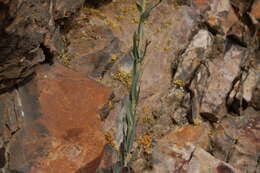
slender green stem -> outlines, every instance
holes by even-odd
[[[136,109],[138,104],[139,98],[140,86],[139,82],[142,71],[141,67],[143,59],[144,59],[149,42],[146,42],[143,50],[141,49],[142,45],[143,32],[144,24],[145,20],[147,20],[152,9],[156,7],[163,0],[159,0],[159,2],[146,8],[146,0],[141,0],[141,5],[137,2],[136,4],[140,14],[138,27],[133,36],[133,44],[132,53],[133,57],[132,80],[131,86],[129,90],[129,104],[125,105],[126,111],[126,115],[124,119],[123,130],[124,134],[123,138],[123,142],[121,143],[120,148],[118,152],[118,163],[113,171],[116,173],[122,173],[122,169],[125,167],[129,168],[130,166],[132,148],[134,140],[135,131],[136,125]]]

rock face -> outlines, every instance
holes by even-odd
[[[48,172],[52,173],[65,172],[69,173],[74,172],[94,172],[98,166],[102,155],[105,143],[105,139],[101,129],[101,124],[98,112],[104,105],[109,97],[111,90],[103,87],[101,85],[89,79],[84,77],[80,74],[67,69],[60,65],[56,65],[48,68],[37,73],[37,77],[29,83],[19,88],[17,92],[20,100],[20,111],[19,118],[21,123],[17,132],[13,135],[8,147],[9,153],[7,170],[12,171],[37,173],[35,172]]]
[[[131,81],[132,49],[132,35],[138,24],[138,12],[134,1],[87,0],[88,5],[77,12],[83,1],[66,0],[60,1],[31,1],[0,0],[0,37],[0,89],[5,89],[18,83],[13,90],[0,90],[0,168],[5,172],[77,172],[95,172],[98,166],[101,173],[108,173],[117,161],[116,152],[122,140],[123,132],[122,122],[125,115],[124,107],[127,103],[128,88]],[[260,173],[259,144],[260,77],[259,72],[259,0],[209,0],[175,1],[165,0],[153,11],[145,25],[144,35],[151,43],[148,48],[143,67],[140,98],[137,112],[138,120],[132,158],[132,170],[136,173],[180,172],[197,173]],[[113,94],[109,97],[111,90],[86,77],[87,76],[113,89]],[[26,78],[36,70],[37,75],[31,78]],[[43,68],[34,68],[40,64]]]
[[[250,4],[247,0],[238,2],[226,0],[196,0],[186,6],[179,6],[168,1],[161,4],[151,15],[146,25],[145,34],[152,41],[144,65],[141,86],[141,99],[138,112],[139,124],[137,128],[137,138],[148,134],[154,139],[152,153],[140,150],[145,154],[136,157],[133,168],[136,172],[176,172],[180,171],[189,172],[242,172],[246,170],[241,168],[242,162],[253,166],[251,171],[255,171],[259,168],[248,160],[233,162],[227,162],[223,157],[219,157],[213,142],[209,139],[215,130],[205,126],[204,120],[213,123],[213,127],[224,124],[225,118],[235,115],[244,117],[246,121],[250,119],[244,111],[251,107],[257,108],[258,89],[259,67],[256,53],[258,45],[253,43],[257,37],[252,37],[251,33],[257,32],[258,23],[252,19],[257,17],[255,10],[258,2]],[[132,38],[124,32],[133,30],[132,21],[121,16],[126,13],[135,17],[130,1],[123,3],[112,3],[102,8],[90,16],[90,25],[105,27],[111,37],[105,36],[103,31],[95,30],[104,38],[95,40],[89,38],[88,42],[96,45],[99,40],[102,46],[99,50],[91,49],[96,52],[91,54],[85,59],[77,57],[71,63],[71,67],[82,71],[75,66],[75,62],[83,67],[85,63],[77,63],[91,60],[92,54],[95,60],[97,54],[102,52],[107,53],[101,64],[91,68],[91,72],[84,70],[89,75],[101,66],[103,73],[98,80],[107,85],[114,87],[120,97],[116,97],[114,106],[104,121],[104,129],[110,132],[114,138],[114,142],[119,143],[122,130],[120,124],[123,110],[122,101],[126,92],[122,92],[121,80],[114,79],[112,75],[119,71],[128,72],[131,64],[131,56],[129,52]],[[173,140],[185,143],[194,138],[188,146],[175,147]],[[107,154],[105,160],[107,167],[115,162],[112,155]],[[107,37],[115,40],[119,40],[120,46],[112,48],[113,42],[108,43]],[[207,146],[197,146],[201,136],[207,141]],[[180,126],[185,129],[182,135],[178,136],[175,129]],[[117,53],[118,60],[111,62],[108,58]],[[187,125],[191,122],[198,125],[194,127]],[[188,129],[193,129],[190,133],[184,132]],[[247,150],[246,144],[240,150]],[[137,142],[137,148],[143,148]],[[252,145],[258,145],[255,140]],[[111,149],[107,149],[107,153],[111,152]],[[255,154],[249,158],[256,158]],[[199,128],[206,129],[200,132]],[[168,137],[173,134],[172,140]],[[194,137],[194,132],[199,135]],[[129,26],[121,29],[121,26]],[[221,142],[220,146],[225,145]]]
[[[196,172],[201,173],[205,173],[209,172],[216,173],[220,173],[222,168],[224,170],[229,170],[230,173],[237,171],[231,166],[215,158],[207,152],[205,151],[209,146],[209,139],[208,134],[210,131],[209,127],[205,123],[200,127],[185,126],[170,133],[160,140],[158,142],[157,146],[154,151],[154,168],[151,172],[157,173],[158,172],[185,172],[192,173]]]
[[[259,21],[260,19],[260,11],[259,13],[260,5],[260,1],[258,0],[256,0],[254,4],[252,6],[251,12],[250,13],[253,17]]]
[[[59,22],[62,19],[72,16],[83,4],[84,0],[67,1],[69,0],[61,1],[54,1],[28,0],[30,1],[18,0],[13,1],[5,0],[0,0],[0,7],[1,11],[0,16],[0,24],[1,28],[0,33],[1,40],[0,41],[0,83],[1,81],[0,89],[11,87],[15,84],[24,80],[28,76],[34,72],[34,67],[39,64],[45,62],[51,62],[53,57],[61,53],[64,48],[64,43],[61,38]]]
[[[209,63],[209,71],[211,75],[208,80],[208,86],[205,92],[205,96],[202,100],[201,111],[202,114],[208,114],[206,113],[212,114],[216,113],[218,108],[222,105],[226,104],[223,102],[228,94],[228,93],[232,87],[232,83],[239,74],[240,68],[240,64],[242,64],[244,56],[245,56],[245,51],[240,47],[235,47],[235,46],[230,49],[230,51],[225,54],[223,58],[219,59],[217,58],[210,62]]]
[[[216,157],[227,162],[237,168],[238,172],[246,172],[246,171],[250,172],[259,171],[259,168],[257,168],[259,160],[260,145],[259,140],[259,128],[260,121],[259,114],[252,109],[248,109],[248,110],[244,112],[243,117],[240,118],[236,117],[230,117],[223,120],[222,124],[218,126],[212,137],[213,146],[215,147],[214,154]]]

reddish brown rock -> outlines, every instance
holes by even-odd
[[[224,119],[222,123],[218,126],[216,131],[214,132],[212,137],[213,151],[214,156],[230,164],[237,169],[239,173],[250,172],[257,172],[259,164],[260,142],[260,130],[259,132],[260,118],[259,113],[250,108],[241,115],[243,117],[231,117]]]
[[[252,15],[255,19],[260,20],[260,1],[258,0],[256,0],[252,6],[251,13],[250,11],[251,17]]]
[[[167,135],[161,140],[165,141],[163,140],[170,142],[178,147],[184,147],[189,143],[199,146],[205,149],[207,149],[209,145],[209,138],[208,136],[210,132],[210,128],[209,128],[208,124],[202,124],[201,126],[197,126],[187,125],[182,127],[178,129],[173,131]]]
[[[189,163],[189,166],[188,173],[192,173],[196,172],[201,173],[237,173],[237,170],[235,169],[230,165],[222,161],[215,158],[210,154],[204,150],[198,147],[193,153],[193,157],[191,159]]]
[[[207,21],[209,25],[219,31],[220,33],[225,34],[226,34],[234,23],[238,22],[238,18],[237,18],[235,13],[233,10],[229,0],[213,0],[210,5],[210,9],[207,13],[206,15],[207,17]]]
[[[209,138],[210,130],[208,124],[203,124],[200,126],[190,126],[192,125],[185,126],[170,133],[158,141],[157,147],[155,149],[153,153],[154,162],[152,170],[147,170],[146,173],[171,172],[204,173],[236,173],[236,170],[230,165],[216,158],[210,154],[205,150],[209,145]]]
[[[196,5],[196,9],[197,8],[201,11],[203,11],[209,8],[210,2],[212,1],[208,0],[195,0],[192,2]]]
[[[72,60],[68,63],[71,68],[76,70],[98,78],[102,76],[107,69],[108,68],[108,64],[112,62],[111,59],[112,56],[119,56],[120,50],[120,43],[119,39],[114,36],[110,28],[103,24],[105,23],[98,24],[84,25],[78,30],[72,30],[68,35],[68,39],[69,37],[71,43],[68,48],[68,52],[65,55],[69,57]]]
[[[237,171],[230,165],[216,158],[206,151],[206,150],[209,145],[209,138],[210,130],[208,124],[203,124],[200,126],[190,126],[192,125],[185,126],[170,133],[157,142],[157,146],[154,150],[153,155],[153,169],[149,170],[141,171],[148,173],[169,172],[173,172],[202,173],[236,173]]]
[[[182,171],[187,172],[189,169],[189,162],[191,157],[197,146],[199,146],[206,149],[209,145],[209,139],[208,135],[210,131],[208,124],[203,124],[200,126],[194,126],[188,125],[181,128],[173,131],[158,141],[157,145],[154,150],[153,155],[154,161],[153,167],[155,168],[151,172],[155,173],[159,172]]]
[[[59,1],[23,0],[16,1],[2,0],[0,2],[0,47],[0,90],[12,87],[16,84],[22,81],[34,72],[36,66],[45,62],[50,63],[52,59],[63,52],[64,48],[64,43],[61,36],[62,32],[61,31],[64,25],[62,24],[66,19],[71,17],[81,8],[85,1],[83,0],[65,0]]]
[[[101,124],[98,112],[107,101],[111,90],[102,86],[94,81],[84,77],[79,73],[73,72],[62,66],[58,65],[41,71],[34,80],[19,89],[19,93],[21,97],[23,125],[13,138],[10,144],[10,170],[14,170],[19,172],[38,173],[42,172],[55,173],[70,173],[74,172],[81,173],[94,172],[99,164],[102,155],[105,142],[104,136],[101,130]]]

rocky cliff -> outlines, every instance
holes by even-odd
[[[116,162],[116,155],[115,151],[122,140],[123,131],[122,126],[129,83],[131,79],[132,55],[132,35],[138,23],[138,11],[133,0],[98,1],[68,0],[0,0],[0,168],[3,173],[15,172],[24,173],[90,173],[94,172],[105,173],[112,172],[112,167]],[[143,66],[140,97],[137,114],[138,118],[132,165],[132,172],[143,173],[185,172],[190,173],[260,173],[260,57],[259,45],[260,37],[260,0],[164,0],[152,13],[145,26],[145,36],[150,42]]]

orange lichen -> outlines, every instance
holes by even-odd
[[[149,112],[149,108],[147,107],[143,107],[142,111],[144,112],[142,113],[148,113]]]
[[[138,144],[143,148],[145,152],[151,152],[152,144],[152,137],[148,135],[144,135],[146,136],[142,136],[138,141]]]
[[[208,22],[211,26],[215,26],[218,25],[218,21],[215,17],[211,16],[208,18]]]

